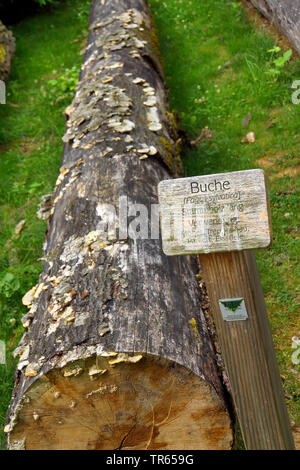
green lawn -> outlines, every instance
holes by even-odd
[[[11,78],[7,85],[7,105],[0,105],[0,201],[1,230],[0,235],[0,339],[7,344],[7,366],[0,365],[0,427],[2,428],[10,399],[16,362],[10,355],[23,332],[20,319],[28,310],[22,305],[21,298],[37,281],[42,268],[42,261],[37,261],[41,256],[46,227],[46,223],[37,218],[36,214],[41,195],[52,191],[58,174],[63,148],[62,136],[64,132],[65,122],[63,111],[72,99],[82,60],[80,53],[87,35],[88,17],[90,1],[68,0],[63,5],[25,20],[12,29],[16,39],[17,47],[13,62]],[[26,221],[19,235],[14,233],[15,228],[22,219]],[[1,433],[1,448],[5,446],[5,436]]]
[[[184,132],[187,141],[196,139],[207,125],[210,131],[207,138],[201,139],[198,147],[187,144],[183,146],[182,153],[186,176],[197,175],[255,168],[263,168],[268,175],[274,240],[271,248],[256,252],[281,373],[284,377],[284,386],[288,408],[292,419],[299,423],[299,367],[292,363],[292,337],[300,333],[299,312],[299,209],[300,205],[299,186],[300,151],[300,106],[292,104],[292,83],[300,77],[300,60],[296,55],[280,68],[281,58],[285,51],[269,51],[276,47],[275,39],[262,28],[259,22],[249,22],[248,17],[240,3],[223,0],[208,0],[204,2],[184,0],[150,0],[158,29],[162,54],[164,59],[167,83],[170,90],[170,102],[181,118],[180,127]],[[242,142],[248,132],[254,132],[255,143]]]
[[[184,133],[183,158],[186,176],[261,167],[265,169],[270,178],[270,192],[274,239],[273,247],[257,253],[280,369],[283,376],[287,402],[291,418],[299,421],[299,369],[292,362],[292,337],[299,334],[300,326],[296,316],[299,293],[297,282],[299,278],[299,194],[297,190],[300,147],[300,106],[293,105],[291,99],[293,81],[300,78],[300,61],[295,57],[281,67],[272,62],[283,56],[284,51],[267,52],[275,46],[274,40],[257,25],[250,23],[239,3],[222,0],[164,0],[150,0],[158,29],[172,108],[180,117],[180,127]],[[26,310],[21,301],[23,294],[36,283],[42,267],[41,256],[46,224],[35,216],[41,195],[51,191],[57,177],[63,148],[62,137],[65,125],[63,111],[71,100],[82,60],[81,53],[87,33],[87,18],[90,0],[67,0],[60,6],[25,20],[12,29],[18,43],[8,88],[7,105],[0,105],[0,176],[1,180],[0,287],[0,339],[7,344],[7,366],[0,365],[0,426],[2,426],[10,399],[15,363],[11,355],[23,331],[19,320]],[[211,130],[198,146],[188,145],[189,141],[198,137],[206,125]],[[255,133],[255,143],[241,142],[250,131]],[[22,219],[26,221],[20,233],[14,234],[15,228]],[[1,435],[1,447],[5,446],[5,436]]]

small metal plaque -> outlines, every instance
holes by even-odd
[[[219,303],[221,312],[224,320],[227,321],[236,321],[247,320],[248,316],[245,303],[243,298],[232,298],[230,299],[219,299]]]
[[[268,199],[264,171],[259,169],[250,170],[219,174],[207,175],[161,181],[158,187],[163,252],[167,255],[183,255],[197,253],[210,253],[232,251],[268,247],[271,242],[271,228]]]

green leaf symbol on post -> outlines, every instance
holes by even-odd
[[[243,300],[244,299],[239,299],[235,300],[225,301],[220,301],[224,306],[225,308],[229,309],[233,312],[234,312],[238,309],[241,304]]]

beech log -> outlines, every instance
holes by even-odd
[[[44,250],[45,263],[38,284],[22,298],[30,310],[23,318],[23,325],[28,328],[16,352],[20,357],[13,394],[5,429],[8,433],[8,448],[17,449],[230,449],[232,445],[232,425],[211,332],[200,308],[200,292],[197,277],[199,266],[196,257],[167,257],[163,254],[158,233],[157,206],[152,206],[152,217],[148,235],[142,229],[138,238],[130,237],[130,229],[138,225],[139,214],[135,212],[134,203],[145,205],[151,215],[151,205],[157,204],[157,186],[160,181],[178,174],[181,168],[172,116],[169,112],[158,42],[147,4],[144,0],[93,0],[91,9],[89,36],[77,90],[73,102],[66,110],[67,126],[64,138],[65,145],[60,173],[53,194],[46,195],[39,211],[40,217],[48,218],[49,225]],[[128,203],[129,234],[120,233],[117,220],[110,220],[108,233],[103,227],[109,204],[119,207],[120,201]]]

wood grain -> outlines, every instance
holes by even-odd
[[[207,288],[215,324],[225,366],[230,382],[232,394],[247,450],[275,450],[294,449],[294,444],[287,412],[266,309],[255,258],[253,251],[243,251],[230,253],[201,255],[200,259]],[[248,314],[248,319],[241,321],[224,321],[219,307],[218,300],[224,298],[244,298]]]
[[[26,449],[37,450],[129,450],[205,449],[222,450],[230,448],[232,441],[228,418],[221,401],[214,390],[203,380],[185,368],[171,361],[148,355],[135,362],[114,362],[117,356],[105,357],[92,357],[50,372],[27,391],[24,406],[9,442],[11,448],[15,448],[22,443]]]

